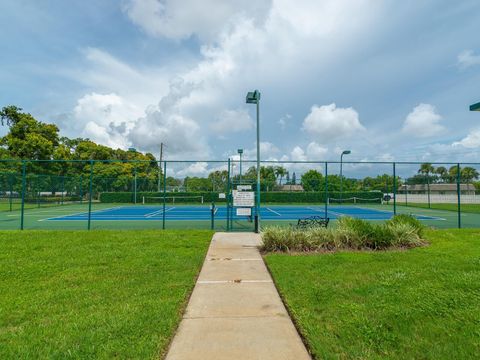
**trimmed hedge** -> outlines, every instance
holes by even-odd
[[[325,203],[325,192],[261,192],[261,203]],[[134,196],[133,192],[104,192],[100,194],[99,201],[105,203],[129,203],[134,202]],[[218,198],[218,192],[169,192],[165,195],[168,197],[174,196],[178,197],[195,196],[203,196],[205,204],[213,201],[219,204],[227,200]],[[366,199],[378,199],[384,195],[380,192],[365,192],[343,192],[342,197],[345,199],[355,197]],[[163,197],[163,192],[137,192],[137,203],[141,203],[143,196],[150,197]],[[331,192],[328,197],[335,198],[340,198],[340,192]],[[180,198],[175,202],[179,203],[184,202],[188,202],[188,200],[183,201]]]

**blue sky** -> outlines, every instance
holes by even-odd
[[[245,92],[257,88],[262,92],[261,115],[262,158],[284,160],[337,160],[342,149],[352,149],[350,160],[478,161],[480,146],[480,114],[468,112],[468,105],[480,100],[480,3],[476,1],[353,1],[340,0],[318,1],[256,1],[248,9],[239,1],[215,0],[184,0],[62,1],[4,0],[0,6],[0,42],[3,50],[0,59],[0,105],[16,104],[43,121],[57,123],[63,135],[86,137],[109,146],[125,148],[132,146],[144,151],[158,152],[159,142],[165,142],[167,159],[225,159],[240,147],[245,148],[247,157],[255,158],[254,108],[244,103]]]

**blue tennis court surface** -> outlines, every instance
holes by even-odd
[[[163,219],[164,214],[162,206],[119,206],[90,212],[92,221],[150,221]],[[263,206],[260,211],[261,220],[294,220],[311,216],[321,216],[325,217],[325,210],[323,206]],[[372,208],[352,206],[329,206],[327,216],[331,219],[335,219],[342,216],[347,216],[369,220],[385,220],[390,219],[393,215],[393,211],[381,210]],[[209,206],[201,206],[179,205],[166,207],[165,214],[166,220],[190,221],[199,220],[211,220],[211,211]],[[60,221],[71,221],[80,220],[85,221],[88,217],[88,212],[82,212],[73,214],[60,216],[49,218],[43,220]],[[227,216],[227,209],[224,207],[218,207],[215,216],[215,220],[226,220]],[[421,220],[444,220],[439,218],[421,215],[414,215]],[[234,215],[233,218],[237,220],[247,219],[247,217]]]

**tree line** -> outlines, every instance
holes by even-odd
[[[103,191],[131,191],[135,185],[137,191],[155,191],[163,188],[164,177],[161,168],[153,154],[111,148],[83,138],[70,138],[61,136],[57,126],[39,121],[18,107],[10,104],[0,111],[1,124],[8,127],[8,133],[0,139],[0,169],[0,181],[4,189],[13,176],[17,187],[22,168],[22,162],[13,160],[36,160],[26,162],[26,172],[30,188],[57,189],[61,186],[79,190],[79,186],[85,189],[92,171],[89,160],[104,161],[94,163],[93,170],[94,190],[98,192]],[[282,190],[284,185],[301,184],[305,191],[324,191],[327,183],[329,191],[380,191],[385,193],[392,192],[394,180],[392,174],[381,174],[377,176],[358,179],[332,174],[326,177],[314,168],[305,172],[298,179],[295,172],[291,172],[282,166],[260,166],[261,191],[275,191]],[[166,178],[167,190],[200,191],[226,191],[229,172],[224,169],[211,171],[206,177],[188,177],[181,179],[170,176]],[[397,188],[404,184],[452,183],[457,180],[457,166],[453,166],[448,169],[442,166],[435,167],[430,163],[423,163],[416,174],[408,179],[397,178]],[[479,173],[474,167],[462,167],[460,175],[462,182],[473,183],[478,187]],[[256,166],[250,166],[242,175],[242,182],[256,184]],[[240,175],[232,172],[231,177],[234,183],[240,183]]]

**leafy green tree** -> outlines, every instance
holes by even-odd
[[[209,179],[212,185],[212,190],[215,191],[225,191],[226,189],[228,178],[228,171],[226,170],[217,170],[212,172],[208,175],[208,179]]]
[[[324,185],[324,178],[322,174],[316,170],[310,170],[306,172],[301,176],[301,182],[303,187],[305,191],[320,191],[323,186],[324,189],[323,183]]]
[[[0,116],[2,124],[6,123],[9,128],[8,134],[1,139],[0,142],[9,152],[13,158],[40,160],[47,160],[52,159],[55,148],[59,144],[58,127],[52,124],[46,124],[36,120],[33,116],[27,113],[21,113],[22,109],[15,106],[6,106],[0,112]]]

